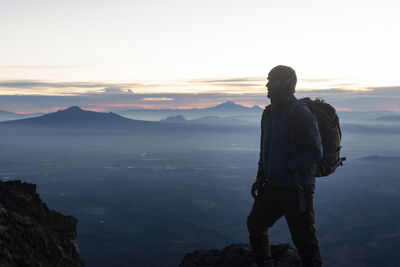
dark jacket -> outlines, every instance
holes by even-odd
[[[267,106],[263,113],[261,124],[260,156],[257,176],[258,178],[267,179],[266,184],[274,186],[295,186],[293,175],[296,171],[300,176],[301,185],[309,185],[315,183],[315,177],[312,173],[313,166],[323,157],[323,149],[316,116],[311,112],[305,104],[298,102],[294,95],[290,94],[281,105],[271,105]],[[293,114],[290,117],[289,113]]]

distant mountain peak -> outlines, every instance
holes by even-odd
[[[101,127],[120,126],[124,126],[125,124],[129,124],[135,121],[121,116],[117,114],[110,112],[109,113],[92,111],[83,109],[78,106],[72,106],[66,109],[59,110],[53,113],[49,113],[42,116],[31,118],[9,121],[3,123],[7,124],[30,125],[52,126],[50,125],[65,126],[67,127],[72,126],[82,127],[91,126]]]
[[[16,113],[4,110],[0,110],[0,115],[18,115]]]
[[[239,106],[241,105],[236,104],[233,102],[229,100],[227,101],[222,103],[216,106],[217,107],[224,107],[222,106],[226,107],[230,107]]]
[[[78,106],[72,106],[67,109],[68,110],[83,110]]]
[[[171,116],[161,120],[159,121],[166,122],[187,122],[187,121],[182,115],[179,115],[175,116]]]
[[[60,110],[58,111],[71,111],[75,112],[79,111],[83,111],[83,109],[78,106],[72,106],[66,109]]]
[[[261,110],[264,108],[259,107],[261,106],[255,105],[251,107],[251,109],[256,110]]]
[[[230,101],[226,101],[213,107],[208,108],[208,110],[212,109],[217,110],[247,110],[250,109],[242,105],[234,103],[235,102]]]

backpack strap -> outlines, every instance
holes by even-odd
[[[266,116],[268,116],[271,112],[271,105],[267,105],[267,107],[266,105],[262,115],[262,120],[264,120]]]
[[[306,208],[306,206],[305,195],[303,186],[301,185],[300,176],[298,172],[294,172],[293,176],[296,187],[298,191],[299,211],[301,212],[305,212]],[[293,129],[293,125],[292,120],[294,112],[299,105],[303,105],[303,103],[297,100],[296,101],[290,108],[287,115],[289,120],[291,124],[292,131],[291,132],[292,139],[295,140],[294,138]]]
[[[298,106],[302,105],[306,105],[308,108],[309,109],[310,109],[307,104],[308,103],[312,102],[312,100],[308,97],[304,97],[306,98],[297,99],[295,103],[290,107],[288,114],[289,118],[292,118],[295,110]],[[312,112],[311,109],[310,111]]]

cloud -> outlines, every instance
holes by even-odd
[[[166,97],[144,97],[146,98],[142,98],[142,100],[147,101],[170,101],[174,100],[174,98]]]
[[[83,108],[116,111],[132,108],[201,108],[213,106],[229,100],[239,104],[250,106],[257,105],[262,107],[270,103],[266,96],[266,91],[263,78],[237,78],[235,79],[205,79],[157,82],[113,83],[68,82],[52,82],[33,80],[0,81],[1,94],[0,99],[1,109],[17,112],[22,112],[26,110],[33,110],[37,112],[45,112],[53,107],[78,105]],[[312,98],[321,97],[333,105],[343,110],[400,110],[400,87],[383,87],[365,88],[365,90],[346,90],[333,87],[331,89],[315,90],[299,90],[295,93],[297,98],[308,97]],[[7,89],[11,92],[6,95]]]
[[[0,69],[5,70],[27,70],[38,69],[42,70],[55,69],[75,69],[80,67],[82,66],[72,65],[7,65],[3,66],[0,66]]]
[[[229,100],[242,105],[249,106],[257,105],[263,107],[269,104],[269,100],[264,93],[233,94],[219,93],[203,93],[199,94],[183,93],[163,93],[143,94],[121,93],[121,88],[111,88],[110,93],[88,94],[64,96],[32,95],[0,95],[0,103],[1,109],[16,112],[45,112],[54,110],[54,107],[65,107],[76,105],[86,109],[112,111],[116,112],[128,109],[143,108],[155,108],[159,109],[178,108],[202,108],[214,106],[221,103]],[[296,92],[296,98],[308,97],[312,98],[321,97],[326,101],[341,110],[363,111],[384,110],[400,111],[400,87],[391,87],[389,88],[371,88],[371,91],[366,91],[326,90],[302,92]]]
[[[57,95],[53,96],[45,95],[0,95],[0,106],[5,110],[28,113],[31,112],[47,112],[53,110],[53,108],[61,106],[66,107],[74,105],[93,110],[95,109],[113,111],[118,111],[136,108],[201,108],[213,106],[229,100],[239,104],[250,106],[256,105],[265,106],[267,99],[265,95],[255,94],[248,94],[244,95],[234,94],[211,93],[199,94],[182,93],[134,94],[125,93],[115,94],[116,93],[109,94],[103,93],[101,94],[90,94],[63,96]],[[115,90],[110,91],[115,92]]]
[[[263,87],[265,83],[265,78],[249,77],[242,77],[244,78],[224,79],[217,79],[209,80],[211,79],[197,80],[190,80],[189,82],[192,84],[196,84],[196,83],[204,85],[208,85],[220,87],[242,88],[246,88],[245,87],[249,88],[254,87],[263,88]]]
[[[339,90],[335,89],[327,90],[304,91],[296,93],[297,98],[308,97],[313,99],[319,96],[335,107],[338,107],[343,110],[350,109],[354,111],[372,111],[377,110],[400,111],[400,91],[400,87],[377,87],[375,88],[366,88],[369,89],[360,91],[356,90]]]
[[[80,82],[54,82],[35,80],[18,80],[0,81],[0,87],[7,88],[18,88],[22,90],[32,88],[103,88],[113,90],[117,88],[127,90],[131,90],[128,88],[140,88],[151,87],[155,88],[160,87],[202,86],[206,85],[213,86],[225,86],[240,87],[259,86],[263,86],[265,79],[259,78],[238,78],[236,79],[219,79],[213,80],[205,79],[168,81],[160,82],[150,82],[146,81],[131,83],[102,83]],[[107,92],[107,89],[102,91]]]
[[[133,94],[133,91],[130,89],[124,89],[117,87],[106,87],[108,88],[104,88],[104,93],[107,94]]]
[[[142,81],[131,83],[116,83],[94,82],[62,82],[31,80],[18,80],[0,81],[0,88],[4,88],[2,94],[30,94],[55,95],[102,94],[119,94],[134,93],[145,94],[149,92],[158,93],[164,92],[167,93],[175,92],[186,93],[218,93],[233,94],[231,93],[241,94],[256,93],[261,94],[265,93],[265,78],[257,77],[241,77],[243,78],[221,79],[198,79],[186,80],[164,81]],[[329,88],[341,90],[344,89],[359,89],[356,84],[346,83],[342,83],[337,80],[317,79],[306,79],[306,81],[312,81],[312,85],[303,84],[299,91],[305,90],[317,92],[321,88],[328,90]]]
[[[9,95],[15,95],[19,94],[26,95],[74,95],[97,94],[133,94],[134,92],[131,88],[145,88],[149,86],[141,83],[104,83],[82,82],[53,82],[34,80],[9,80],[7,81],[0,81],[0,88],[3,88],[0,94]]]
[[[105,83],[83,82],[51,82],[35,80],[8,80],[6,81],[0,81],[0,87],[7,88],[17,88],[21,89],[28,88],[37,88],[41,87],[50,88],[106,88],[126,88],[126,91],[132,91],[125,87],[137,87],[150,86],[144,83]]]
[[[265,78],[255,77],[244,77],[242,78],[224,79],[217,79],[209,80],[211,79],[193,80],[194,81],[198,81],[204,83],[218,83],[216,84],[223,83],[233,83],[256,82],[265,81]]]
[[[17,80],[15,81],[0,81],[0,87],[11,88],[35,88],[39,87],[54,88],[65,88],[69,87],[84,88],[92,88],[99,87],[99,88],[107,86],[107,84],[101,83],[76,82],[45,82],[33,80]]]
[[[318,83],[323,82],[328,82],[333,80],[331,79],[316,79],[309,78],[305,79],[300,79],[301,81],[313,83],[312,82]]]

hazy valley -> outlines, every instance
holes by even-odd
[[[246,218],[253,202],[249,192],[256,173],[259,144],[259,122],[262,110],[256,111],[239,107],[235,119],[253,118],[246,124],[235,125],[231,120],[225,124],[182,122],[149,122],[127,119],[113,113],[91,113],[75,108],[32,120],[0,123],[0,179],[20,179],[36,183],[40,194],[49,207],[78,218],[78,241],[83,259],[88,266],[176,266],[186,252],[202,248],[221,248],[233,242],[247,242]],[[400,244],[400,209],[398,205],[400,198],[400,153],[400,125],[397,119],[382,119],[383,116],[397,116],[396,113],[373,113],[340,112],[343,135],[342,155],[348,159],[332,176],[319,179],[315,196],[316,218],[325,266],[394,266],[398,264],[397,249]],[[282,218],[271,231],[273,243],[290,242],[290,235]],[[211,112],[196,111],[198,118],[216,115]],[[232,104],[229,110],[221,114],[232,114]],[[197,119],[189,115],[186,120]]]

